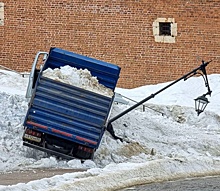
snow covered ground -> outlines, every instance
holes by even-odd
[[[210,102],[203,114],[197,115],[194,109],[194,99],[207,92],[202,77],[195,77],[191,78],[186,81],[181,81],[169,88],[146,103],[145,111],[142,111],[142,107],[132,111],[112,123],[117,135],[122,137],[127,141],[122,142],[114,140],[107,131],[104,135],[101,144],[95,155],[94,161],[89,160],[82,163],[78,160],[58,160],[54,157],[48,157],[45,153],[22,146],[22,137],[23,129],[22,125],[27,109],[27,102],[25,95],[28,79],[27,77],[23,77],[16,73],[0,70],[0,164],[0,173],[18,170],[48,168],[61,168],[88,169],[84,172],[68,173],[61,175],[57,175],[51,178],[46,178],[39,180],[7,186],[0,185],[0,191],[45,191],[78,190],[83,191],[88,190],[98,191],[113,190],[137,184],[197,176],[215,175],[220,174],[220,113],[219,109],[220,91],[220,74],[213,74],[208,76],[211,89],[213,90],[212,96],[208,98]],[[161,84],[145,86],[133,89],[126,89],[116,88],[116,92],[133,100],[139,101],[166,86],[169,82]],[[129,107],[128,105],[114,104],[110,118],[114,116]]]

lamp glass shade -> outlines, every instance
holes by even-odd
[[[206,107],[209,102],[207,98],[203,95],[204,96],[199,96],[199,97],[195,99],[195,111],[196,111],[198,115],[204,111]]]

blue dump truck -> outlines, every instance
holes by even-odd
[[[68,65],[80,69],[88,69],[91,73],[92,76],[97,77],[99,83],[110,89],[114,92],[120,73],[120,68],[116,65],[108,63],[71,52],[58,48],[51,48],[49,52],[38,52],[33,63],[29,78],[29,82],[26,94],[26,97],[29,98],[29,107],[24,122],[23,145],[36,149],[67,159],[79,158],[80,159],[93,159],[94,153],[99,146],[103,135],[106,129],[106,124],[109,117],[115,94],[111,97],[106,96],[71,85],[48,78],[43,75],[43,71],[49,68],[53,69]],[[42,60],[43,61],[40,68],[36,68]]]

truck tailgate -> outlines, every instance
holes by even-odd
[[[35,96],[32,101],[32,103],[28,111],[24,125],[30,128],[33,128],[45,133],[47,133],[81,144],[86,145],[92,148],[98,148],[101,139],[104,132],[104,126],[108,116],[112,103],[113,99],[112,97],[108,97],[86,90],[70,85],[64,83],[49,79],[45,77],[41,76],[36,89]]]

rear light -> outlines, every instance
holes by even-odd
[[[93,149],[86,147],[82,146],[78,146],[78,149],[88,153],[93,153]]]
[[[27,129],[25,133],[29,135],[31,135],[37,137],[41,137],[42,134],[39,132],[37,132],[31,129]]]

